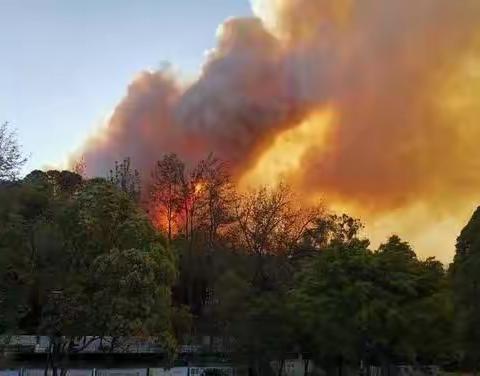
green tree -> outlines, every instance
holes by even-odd
[[[170,355],[175,348],[175,335],[171,315],[170,289],[177,277],[177,261],[162,237],[156,232],[143,212],[127,194],[112,184],[102,179],[84,181],[79,175],[67,172],[50,171],[46,172],[34,171],[21,182],[0,187],[0,215],[7,225],[0,228],[0,276],[2,283],[0,302],[2,306],[1,329],[9,332],[47,335],[51,337],[49,364],[56,370],[56,364],[64,353],[82,349],[77,339],[93,333],[101,338],[133,336],[151,337],[160,340]]]
[[[223,337],[234,339],[229,345],[233,347],[239,362],[248,364],[252,375],[264,375],[273,374],[270,362],[274,360],[280,360],[278,375],[282,375],[285,357],[293,350],[294,327],[290,322],[292,316],[289,311],[289,306],[285,304],[286,300],[285,289],[278,288],[270,291],[259,291],[247,278],[251,278],[251,274],[242,270],[230,270],[222,275],[219,279],[215,290],[220,303],[215,308],[215,313],[214,317],[218,324],[223,326]],[[248,267],[239,258],[237,266]]]
[[[467,224],[462,230],[457,240],[455,257],[450,269],[452,277],[453,289],[455,308],[455,315],[456,331],[466,367],[478,370],[480,359],[480,207],[475,212]]]
[[[297,341],[304,353],[313,353],[314,360],[326,368],[337,367],[340,371],[346,363],[355,364],[361,359],[360,349],[362,338],[362,319],[367,303],[372,304],[371,299],[374,295],[374,287],[370,279],[373,266],[373,256],[369,250],[363,247],[351,247],[344,245],[336,245],[316,255],[308,265],[297,273],[295,286],[290,292],[289,304],[297,315],[296,325]]]
[[[359,239],[360,233],[363,228],[361,221],[344,214],[340,215],[334,214],[326,214],[328,215],[317,216],[310,227],[308,227],[303,235],[301,247],[305,250],[319,251],[335,244],[351,244],[357,242],[363,242],[364,246],[368,246],[368,241]]]
[[[114,249],[107,253],[101,255],[95,259],[89,271],[88,290],[92,292],[90,303],[91,307],[87,315],[95,318],[94,321],[85,317],[90,327],[90,333],[95,333],[106,336],[123,337],[129,336],[159,339],[169,353],[175,353],[175,340],[172,329],[170,287],[174,283],[176,276],[176,270],[167,249],[157,247],[149,252],[140,251],[135,249],[123,250]]]
[[[95,257],[112,249],[129,249],[133,248],[146,251],[152,242],[163,242],[162,237],[157,234],[146,216],[129,195],[103,179],[93,179],[85,183],[81,191],[65,207],[59,217],[64,233],[68,240],[67,250],[72,258],[72,267],[77,268],[83,266],[87,270],[89,265]]]
[[[412,362],[420,361],[438,363],[451,353],[452,319],[452,310],[447,277],[442,264],[433,258],[429,258],[425,261],[419,260],[410,245],[394,235],[390,237],[387,243],[381,245],[376,255],[376,271],[383,272],[377,280],[389,301],[385,311],[386,319],[380,318],[377,323],[383,323],[387,325],[377,325],[376,332],[376,341],[373,346],[377,357],[377,361],[388,364],[393,361],[397,360]],[[425,332],[425,327],[431,328]]]
[[[420,262],[409,245],[396,236],[392,236],[377,252],[372,252],[361,242],[336,242],[313,257],[310,262],[297,272],[297,279],[290,293],[290,304],[298,319],[296,323],[297,342],[304,352],[313,352],[315,360],[327,368],[334,366],[340,371],[345,363],[356,368],[361,363],[367,366],[371,364],[387,366],[396,362],[437,361],[451,349],[449,342],[451,318],[451,309],[444,270],[441,264],[433,259]],[[425,325],[436,327],[425,334]]]
[[[0,215],[4,220],[5,225],[0,228],[0,256],[3,260],[0,271],[9,292],[16,297],[17,303],[13,304],[7,298],[3,312],[13,312],[13,316],[17,317],[16,324],[22,330],[33,332],[38,325],[41,307],[46,297],[46,291],[61,281],[57,272],[66,266],[66,259],[64,251],[65,240],[62,231],[61,224],[58,220],[64,204],[73,196],[72,184],[61,184],[65,181],[78,181],[75,174],[65,172],[57,173],[35,171],[27,176],[24,181],[0,187],[0,200],[2,204],[0,210]]]

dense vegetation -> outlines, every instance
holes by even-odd
[[[141,186],[138,173],[131,168],[128,159],[115,165],[107,178],[85,179],[80,165],[75,171],[33,171],[18,181],[18,165],[24,161],[5,127],[4,134],[10,137],[7,149],[3,148],[0,134],[0,154],[14,150],[13,157],[0,160],[0,333],[48,334],[52,338],[51,363],[61,353],[81,350],[85,344],[80,338],[94,334],[105,340],[105,351],[112,351],[122,337],[140,337],[159,342],[173,359],[178,344],[186,344],[197,335],[211,335],[211,350],[232,349],[242,362],[249,364],[252,375],[268,375],[271,360],[284,361],[290,352],[301,352],[307,369],[311,360],[327,369],[401,363],[439,364],[476,370],[480,357],[480,212],[476,213],[459,236],[455,259],[448,270],[433,258],[419,259],[409,244],[393,235],[376,250],[361,235],[362,223],[346,215],[335,215],[320,207],[306,207],[286,185],[239,194],[231,182],[226,164],[210,156],[190,169],[174,154],[165,155],[154,166],[151,178]]]

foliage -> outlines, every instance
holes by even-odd
[[[170,345],[175,342],[172,329],[170,292],[169,287],[173,282],[174,274],[172,273],[173,265],[168,265],[163,259],[161,264],[149,253],[134,249],[124,250],[113,249],[108,254],[103,254],[96,258],[90,269],[89,284],[88,288],[91,292],[90,307],[88,315],[96,319],[90,322],[90,333],[120,337],[134,336],[144,338],[157,337],[161,339],[162,343]],[[175,349],[168,349],[170,353]]]
[[[0,216],[7,225],[0,227],[0,277],[2,281],[2,306],[1,329],[6,332],[50,335],[54,340],[53,349],[65,349],[71,346],[58,338],[76,338],[94,333],[100,337],[139,336],[161,339],[170,354],[176,345],[171,315],[172,311],[170,289],[177,277],[177,262],[161,235],[155,232],[148,219],[127,194],[103,179],[84,180],[77,174],[65,171],[33,171],[23,181],[0,188]]]
[[[477,208],[471,219],[461,232],[457,240],[456,251],[454,262],[451,266],[450,270],[452,278],[452,284],[455,307],[456,322],[456,332],[459,343],[459,347],[463,355],[465,365],[469,368],[477,369],[480,361],[480,252],[480,208]]]
[[[362,242],[364,246],[368,246],[368,240],[360,240],[358,237],[363,227],[360,221],[345,214],[341,215],[333,214],[328,214],[323,216],[316,216],[313,222],[313,226],[308,227],[302,237],[302,248],[309,250],[316,250],[316,251],[324,249],[335,244],[350,244],[356,242]]]
[[[297,282],[290,294],[292,307],[298,318],[299,342],[304,350],[315,353],[318,361],[327,367],[336,362],[358,364],[362,360],[364,364],[386,364],[396,361],[416,361],[422,357],[429,361],[438,360],[437,356],[446,352],[445,339],[449,334],[449,306],[444,297],[444,274],[441,264],[431,259],[424,262],[418,260],[408,244],[403,242],[397,236],[392,236],[387,243],[380,246],[378,252],[372,252],[359,242],[353,245],[346,243],[333,245],[317,255],[309,266],[297,273]],[[436,329],[424,334],[424,325],[434,325]]]
[[[295,191],[282,184],[272,189],[262,188],[247,192],[236,192],[225,163],[210,155],[195,165],[187,165],[174,154],[167,154],[158,161],[146,186],[149,200],[140,203],[139,174],[131,168],[129,159],[116,164],[108,179],[85,179],[77,173],[66,171],[33,171],[20,181],[2,182],[0,189],[0,333],[47,334],[52,338],[49,361],[53,366],[60,353],[79,351],[88,344],[87,335],[95,334],[110,352],[126,337],[140,337],[160,342],[172,360],[178,344],[188,341],[191,333],[218,337],[238,360],[248,365],[252,375],[272,375],[271,361],[276,360],[280,366],[276,373],[281,376],[285,359],[291,352],[301,352],[307,364],[311,360],[329,370],[372,365],[385,366],[394,363],[445,364],[461,357],[466,368],[475,368],[480,358],[479,290],[480,282],[480,211],[476,212],[458,238],[455,261],[447,275],[442,264],[432,258],[420,260],[410,245],[395,235],[373,251],[358,219],[329,212],[322,206],[308,206],[302,203]]]
[[[0,182],[3,181],[14,180],[18,177],[20,170],[27,160],[22,154],[21,148],[17,141],[15,132],[9,129],[8,123],[4,123],[0,125]]]

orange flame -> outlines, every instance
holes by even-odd
[[[198,195],[203,191],[205,187],[205,183],[203,182],[196,182],[194,185],[194,194],[197,195]]]

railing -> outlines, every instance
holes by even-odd
[[[194,366],[192,367],[175,367],[170,369],[158,368],[138,368],[96,369],[65,369],[62,373],[66,376],[150,376],[206,376],[212,374],[226,376],[234,376],[236,372],[233,367],[215,366],[204,366],[202,367]],[[0,370],[0,376],[45,376],[45,369],[35,369],[23,368],[21,369]],[[52,370],[48,370],[47,376],[52,376],[53,374]],[[212,372],[214,370],[217,372]]]
[[[148,354],[163,353],[164,351],[160,344],[151,342],[143,339],[127,338],[117,339],[115,346],[111,346],[111,337],[107,337],[102,339],[94,337],[84,337],[83,341],[77,343],[73,352],[85,354],[92,353],[116,353],[139,354]],[[0,352],[17,353],[45,353],[49,351],[50,339],[48,336],[34,336],[22,335],[20,336],[9,336],[11,337],[0,336]],[[226,353],[230,352],[230,346],[226,346],[219,338],[214,338],[212,344],[208,343],[201,344],[199,340],[194,344],[183,345],[179,347],[179,353],[185,354],[194,353],[202,353],[209,352]]]

